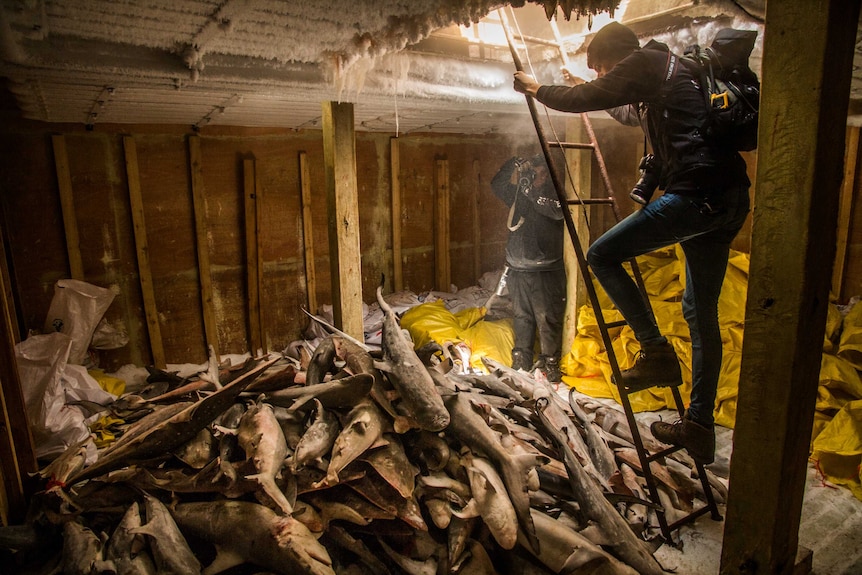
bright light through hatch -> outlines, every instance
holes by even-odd
[[[480,43],[505,47],[507,44],[505,33],[496,12],[493,12],[484,18],[468,27],[463,25],[458,26],[462,36],[471,42]]]
[[[543,8],[537,4],[528,4],[520,8],[505,10],[505,15],[517,48],[520,52],[524,45],[518,38],[521,30],[529,30],[523,34],[528,37],[537,37],[551,42],[555,41],[554,25],[558,28],[559,38],[566,50],[568,58],[568,68],[573,75],[588,80],[595,79],[595,73],[587,68],[583,46],[585,42],[593,33],[613,20],[606,11],[592,16],[589,23],[586,17],[576,18],[574,14],[567,22],[559,9],[553,23],[548,22]],[[509,47],[498,10],[494,10],[478,22],[467,26],[458,26],[461,37],[469,42],[469,57],[474,58],[508,59]],[[535,51],[535,45],[531,49],[531,56],[559,61],[559,53],[552,48],[545,47],[545,52]],[[617,21],[624,12],[624,6],[628,4],[628,0],[623,0],[616,13]],[[537,62],[531,62],[526,58],[525,65],[528,70]]]

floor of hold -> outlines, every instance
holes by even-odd
[[[812,551],[813,575],[855,575],[862,572],[862,502],[855,498],[848,489],[827,483],[813,465],[809,463],[799,534],[799,546]],[[721,555],[724,521],[715,521],[707,514],[700,517],[692,524],[681,527],[677,533],[681,542],[680,546],[663,545],[655,553],[656,558],[664,568],[670,571],[692,575],[711,575],[718,572]],[[726,471],[732,449],[733,430],[717,426],[716,431],[716,463],[709,467],[719,474]],[[672,420],[675,414],[671,411],[637,414],[639,421],[651,422],[660,416],[666,420]],[[719,504],[719,511],[724,516],[726,507]]]

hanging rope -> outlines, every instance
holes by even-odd
[[[514,44],[511,31],[508,24],[509,20],[501,9],[497,9],[500,19],[517,71],[524,71],[520,56]],[[571,184],[571,189],[580,206],[587,229],[590,230],[590,220],[586,206],[575,184],[574,178],[567,161],[563,161],[566,178]],[[546,106],[542,105],[547,123],[553,136],[553,141],[560,150],[562,142],[551,119],[550,114]],[[568,212],[568,198],[565,193],[566,188],[564,183],[553,182],[558,192],[559,200],[564,209],[564,217]],[[514,24],[519,38],[523,37],[514,9],[509,5],[508,8],[511,20]],[[530,74],[534,77],[536,76],[534,68],[530,59],[529,50],[524,49],[525,55]],[[543,143],[548,142],[534,114],[534,119],[540,139]],[[549,150],[545,156],[552,178],[555,172]],[[530,96],[526,96],[529,102],[536,101]],[[573,234],[574,224],[569,232]]]

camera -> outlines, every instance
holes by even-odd
[[[536,175],[535,170],[531,161],[519,158],[515,163],[517,173],[518,189],[522,192],[531,188]]]
[[[659,177],[657,173],[655,157],[651,154],[646,154],[642,159],[639,166],[641,176],[634,186],[629,195],[632,200],[642,205],[646,205],[650,200],[659,183]]]

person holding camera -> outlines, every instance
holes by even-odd
[[[559,383],[561,379],[560,360],[567,285],[563,256],[563,213],[544,156],[540,154],[528,159],[514,157],[505,162],[491,181],[491,189],[509,208],[507,227],[509,231],[506,248],[507,284],[513,307],[514,343],[512,353],[512,368],[528,371],[541,368],[550,383]],[[539,360],[534,363],[534,350],[537,332],[539,345]]]
[[[653,151],[653,160],[643,167],[647,180],[637,192],[647,204],[602,235],[588,250],[587,261],[596,277],[632,329],[641,347],[634,366],[622,372],[622,386],[631,391],[657,386],[680,386],[682,374],[674,348],[662,334],[638,287],[622,265],[626,260],[679,242],[686,258],[686,277],[682,308],[691,333],[692,361],[692,387],[690,404],[682,420],[673,424],[657,421],[651,428],[657,440],[685,447],[694,459],[706,465],[714,460],[715,441],[713,413],[722,358],[722,343],[718,320],[718,302],[729,256],[730,243],[742,227],[749,211],[749,186],[745,162],[735,149],[727,149],[708,139],[700,130],[709,113],[695,77],[664,44],[651,40],[641,49],[636,35],[624,25],[612,22],[597,32],[587,48],[587,65],[598,74],[595,80],[572,86],[541,85],[524,71],[515,73],[514,90],[532,96],[550,108],[568,112],[583,112],[627,106],[640,123]],[[664,189],[663,195],[649,202],[654,188]]]

